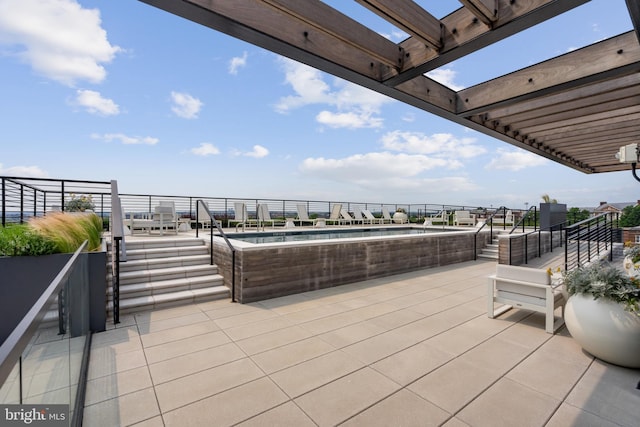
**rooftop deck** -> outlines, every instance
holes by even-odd
[[[495,261],[476,261],[418,271],[249,304],[234,304],[224,300],[123,316],[120,324],[94,336],[85,407],[85,426],[139,425],[144,426],[230,425],[291,426],[360,425],[533,426],[638,425],[640,370],[626,369],[604,363],[583,352],[564,327],[555,335],[544,333],[544,316],[514,309],[495,320],[486,316],[486,277],[495,270]]]

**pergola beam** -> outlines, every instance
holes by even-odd
[[[457,113],[464,116],[476,115],[496,107],[503,107],[550,94],[569,90],[579,86],[624,76],[640,70],[640,48],[634,31],[632,31],[583,48],[498,78],[458,92]]]
[[[440,67],[510,36],[585,3],[590,0],[532,0],[524,1],[498,0],[498,17],[492,28],[486,26],[468,9],[464,7],[439,20],[444,24],[443,45],[439,52],[432,49],[426,49],[424,45],[412,37],[402,43],[405,53],[404,67],[399,75],[390,77],[385,83],[390,86],[394,86]]]
[[[636,0],[626,0],[627,7],[635,30],[638,41],[640,41],[640,3]]]
[[[498,0],[459,0],[463,5],[481,21],[488,26],[492,26],[494,22],[498,20]]]
[[[440,21],[425,10],[412,0],[356,0],[357,2],[409,34],[415,37],[435,50],[439,50],[443,46],[442,33],[442,25]]]

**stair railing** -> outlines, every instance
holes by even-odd
[[[219,234],[223,238],[230,250],[232,255],[231,276],[231,284],[232,302],[236,302],[235,289],[235,280],[236,250],[227,237],[222,228],[206,204],[201,198],[196,201],[196,237],[199,237],[199,226],[200,220],[199,215],[200,211],[200,207],[202,207],[203,211],[207,213],[211,221],[210,234],[210,264],[214,266],[213,253],[213,230],[214,224]]]
[[[491,237],[493,237],[493,218],[502,211],[503,218],[506,218],[506,211],[509,209],[504,206],[501,206],[493,213],[486,218],[484,223],[477,227],[474,238],[474,260],[477,260],[477,237],[481,230],[489,223],[490,233]],[[506,230],[506,224],[503,224],[503,226]]]

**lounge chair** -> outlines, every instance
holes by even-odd
[[[342,223],[352,225],[354,221],[354,219],[344,207],[340,211],[340,223]]]
[[[212,224],[211,217],[209,213],[209,208],[208,203],[203,201],[203,203],[197,203],[197,222],[198,222],[197,226],[201,226],[203,229],[207,228],[211,228]]]
[[[382,216],[383,222],[383,224],[387,222],[387,220],[390,224],[394,221],[393,220],[387,208],[385,207],[382,208],[382,212],[383,218]]]
[[[172,229],[177,235],[178,229],[178,216],[176,212],[174,201],[160,201],[158,206],[154,207],[153,222],[154,220],[153,228],[158,228],[161,236],[165,230]]]
[[[362,211],[359,206],[354,206],[353,209],[353,217],[355,222],[361,222],[362,224],[369,223],[369,220],[363,215]]]
[[[364,216],[369,222],[371,224],[377,223],[378,224],[382,224],[384,223],[384,219],[375,217],[369,210],[365,209],[362,212]]]
[[[341,216],[342,204],[338,203],[337,203],[332,206],[332,209],[329,217],[324,221],[327,223],[340,224],[344,221],[341,218]]]
[[[311,223],[312,225],[316,225],[317,220],[309,218],[308,212],[305,204],[297,204],[297,218],[292,222],[298,222],[301,226],[305,223]]]
[[[429,225],[433,225],[440,224],[444,226],[449,224],[448,215],[447,211],[446,210],[442,210],[442,211],[432,215],[425,219],[425,223],[424,224],[425,226]]]
[[[231,224],[235,224],[236,232],[241,225],[243,230],[243,232],[248,221],[248,215],[247,211],[246,204],[242,202],[234,202],[234,218],[228,220],[228,227],[231,227]]]
[[[455,211],[453,219],[454,226],[468,225],[473,226],[475,225],[475,216],[468,211],[463,210],[461,211]]]
[[[257,213],[258,227],[262,226],[264,229],[265,223],[271,223],[272,228],[275,228],[276,222],[283,224],[285,223],[280,220],[276,220],[272,219],[270,213],[269,208],[267,204],[258,204],[257,209]]]
[[[488,277],[487,300],[488,304],[487,311],[489,318],[494,318],[513,308],[530,310],[545,313],[545,329],[547,333],[553,334],[558,328],[564,324],[564,308],[566,301],[562,288],[562,284],[556,284],[552,283],[550,276],[546,270],[525,267],[497,264],[496,273]],[[557,307],[562,307],[562,316],[556,321],[554,313]],[[495,303],[506,304],[496,310]]]

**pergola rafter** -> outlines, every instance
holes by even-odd
[[[460,0],[461,8],[439,19],[412,0],[355,0],[411,36],[397,45],[354,19],[317,0],[140,0],[177,15],[293,59],[555,161],[587,173],[607,172],[628,169],[627,165],[619,163],[613,156],[620,146],[636,142],[640,133],[640,49],[639,43],[640,5],[636,0],[625,0],[634,30],[489,81],[459,91],[455,91],[425,76],[426,73],[583,4],[589,0]]]

